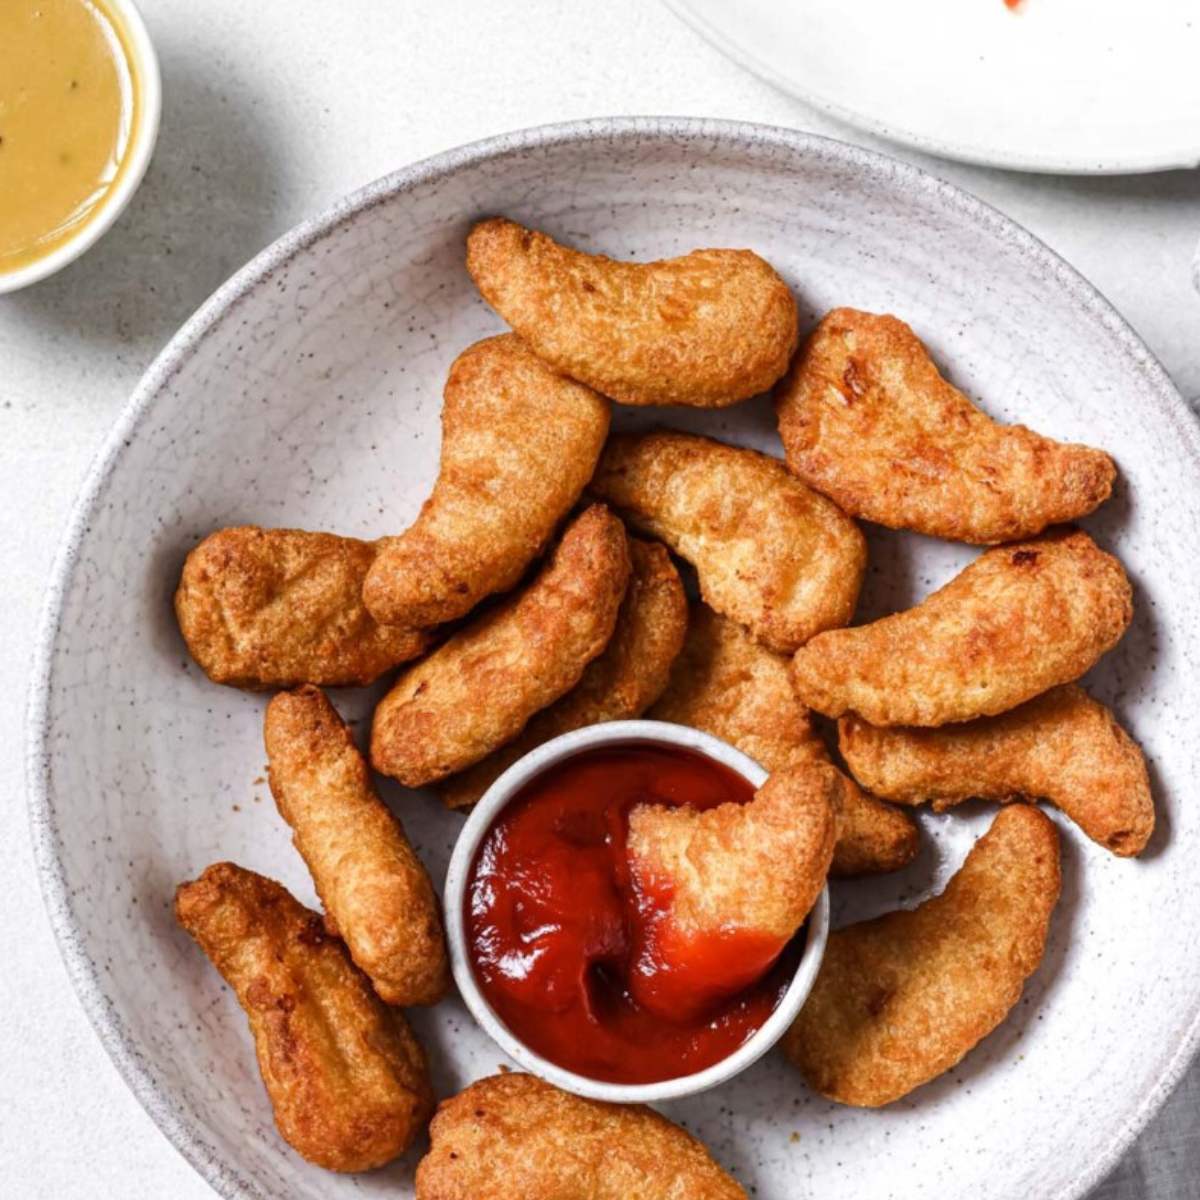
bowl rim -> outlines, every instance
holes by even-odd
[[[798,164],[813,157],[860,169],[883,182],[892,181],[965,218],[1017,250],[1082,312],[1098,323],[1148,385],[1181,444],[1200,470],[1200,425],[1152,351],[1103,295],[1073,267],[1023,226],[965,190],[890,155],[812,133],[751,122],[708,118],[625,116],[593,118],[537,126],[474,141],[405,166],[355,190],[318,215],[293,227],[240,268],[195,311],[148,367],[95,456],[73,506],[51,570],[34,651],[27,702],[25,749],[26,784],[34,860],[49,921],[70,981],[100,1041],[127,1086],[163,1134],[215,1191],[227,1200],[271,1200],[239,1168],[223,1160],[204,1135],[203,1127],[182,1110],[169,1088],[159,1082],[135,1039],[106,997],[100,970],[89,955],[75,918],[52,791],[49,716],[55,648],[63,610],[93,513],[97,511],[126,445],[151,410],[154,399],[177,374],[212,327],[291,256],[330,235],[347,220],[416,187],[503,156],[620,139],[721,140],[742,147],[762,146],[795,155]],[[1078,1200],[1109,1173],[1179,1081],[1200,1046],[1200,994],[1161,1076],[1130,1106],[1128,1115],[1105,1149],[1048,1200]]]
[[[808,929],[804,951],[783,997],[764,1023],[728,1056],[700,1071],[651,1083],[625,1084],[597,1080],[564,1068],[532,1050],[504,1024],[484,995],[472,967],[464,927],[464,897],[479,846],[501,812],[529,782],[553,766],[598,747],[620,745],[668,745],[692,751],[732,769],[757,790],[766,782],[769,773],[747,754],[709,733],[674,723],[643,719],[630,719],[597,724],[562,734],[532,749],[506,769],[490,786],[461,827],[448,867],[443,894],[443,911],[453,974],[461,996],[479,1025],[516,1063],[562,1089],[596,1100],[623,1103],[655,1103],[697,1094],[724,1083],[750,1067],[780,1040],[810,994],[824,953],[829,930],[830,906],[828,887],[824,885],[806,920]]]
[[[128,206],[143,180],[156,145],[161,119],[162,96],[161,75],[157,54],[141,14],[134,0],[100,0],[101,9],[107,6],[126,35],[138,92],[139,107],[128,150],[128,159],[111,194],[101,203],[97,212],[83,223],[77,232],[47,254],[23,266],[8,271],[0,270],[0,295],[17,291],[51,276],[86,252],[111,228]]]
[[[806,86],[803,80],[780,72],[734,38],[695,7],[694,0],[662,0],[664,6],[689,28],[736,65],[785,94],[803,102],[860,131],[887,140],[891,145],[975,166],[1042,174],[1062,174],[1083,177],[1144,174],[1172,170],[1193,170],[1200,166],[1200,138],[1147,152],[1126,150],[1102,157],[1060,153],[1044,153],[989,147],[985,142],[949,141],[913,128],[893,124],[890,120]]]

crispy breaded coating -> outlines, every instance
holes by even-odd
[[[604,650],[612,635],[631,567],[623,524],[602,505],[592,505],[569,525],[552,557],[530,584],[454,634],[435,652],[400,677],[375,710],[370,755],[374,768],[410,787],[425,786],[472,765],[513,739],[536,713],[566,694],[578,683],[586,666]]]
[[[783,1042],[783,1050],[817,1092],[839,1103],[865,1107],[888,1105],[953,1067],[1006,1017],[1044,953],[1050,918],[1060,892],[1059,838],[1052,821],[1032,806],[1016,805],[1001,810],[942,893],[913,910],[893,912],[831,933],[815,986]]]
[[[660,884],[667,884],[669,918],[683,936],[702,935],[731,929],[756,931],[787,941],[810,911],[825,884],[834,844],[842,776],[831,766],[813,763],[792,767],[772,774],[748,804],[726,803],[702,812],[685,805],[638,804],[629,812],[627,845],[632,877],[644,891],[662,891]]]
[[[545,362],[623,404],[723,407],[767,390],[784,373],[798,342],[797,308],[789,288],[769,264],[749,250],[707,249],[651,263],[628,263],[576,251],[501,217],[477,223],[467,241],[467,268],[484,298]]]
[[[939,812],[973,796],[1006,802],[1020,798],[1046,799],[1070,817],[1088,836],[1120,857],[1141,853],[1154,829],[1155,815],[1146,764],[1140,749],[1109,710],[1075,684],[1055,688],[1002,715],[935,729],[878,728],[850,714],[839,721],[839,746],[853,774],[866,786],[886,798],[907,804],[931,803]]]
[[[325,686],[366,685],[396,665],[419,656],[429,645],[429,634],[398,626],[380,627],[361,602],[363,582],[377,552],[377,544],[325,533],[247,526],[222,529],[206,537],[187,557],[175,597],[175,612],[190,653],[212,681],[250,689],[285,688],[307,682]]]
[[[320,916],[301,905],[281,885],[229,862],[209,866],[198,879],[178,887],[174,910],[179,923],[195,939],[235,993],[249,1020],[260,1070],[281,1135],[306,1160],[333,1171],[354,1172],[381,1166],[403,1153],[423,1127],[434,1105],[425,1056],[401,1012],[382,1003],[361,971],[351,961],[344,945],[325,931]]]
[[[345,941],[354,963],[367,974],[382,1000],[397,1005],[433,1004],[444,996],[449,986],[448,960],[439,909],[429,876],[396,818],[382,802],[371,783],[367,766],[335,708],[318,688],[309,686],[276,695],[267,708],[264,735],[269,762],[269,783],[281,815],[292,828],[294,844],[307,865],[326,912],[327,926]]]
[[[848,514],[888,526],[971,543],[990,544],[1035,536],[1050,525],[1074,520],[1094,510],[1109,496],[1115,475],[1113,460],[1100,449],[1054,441],[1019,425],[1005,426],[991,419],[941,376],[922,343],[905,323],[894,317],[841,308],[829,313],[815,330],[777,391],[777,412],[788,465],[807,484],[835,500]]]
[[[570,1094],[528,1074],[504,1073],[477,1081],[458,1095],[441,1103],[430,1127],[431,1147],[416,1172],[416,1200],[747,1200],[745,1191],[713,1161],[702,1143],[646,1106],[602,1103]]]
[[[424,628],[462,617],[486,596],[512,588],[547,544],[591,476],[608,431],[610,406],[602,396],[550,369],[511,334],[480,341],[461,353],[452,365],[444,391],[439,477],[416,520],[402,535],[384,539],[364,584],[363,599],[371,614],[382,623]]]
[[[635,528],[659,538],[696,568],[702,597],[710,607],[749,628],[760,641],[779,652],[791,652],[819,631],[845,625],[853,614],[866,564],[865,540],[856,525],[833,504],[794,479],[778,459],[697,436],[665,431],[643,435],[615,435],[609,439],[589,492],[616,507]]]
[[[788,677],[788,660],[762,646],[745,629],[699,602],[692,603],[685,644],[674,665],[667,688],[648,714],[652,718],[701,729],[734,745],[772,773],[800,763],[827,761],[825,748],[806,709],[798,702]]]
[[[802,702],[830,717],[854,710],[871,724],[933,726],[1004,712],[1054,686],[1080,677],[1121,638],[1132,617],[1132,590],[1122,566],[1081,531],[1064,530],[1034,540],[987,550],[950,582],[915,607],[863,626],[820,634],[796,652],[792,665],[792,682]]]
[[[578,684],[560,700],[535,715],[517,738],[458,776],[453,776],[438,788],[445,804],[452,808],[467,808],[475,804],[504,770],[534,748],[566,732],[603,722],[636,718],[663,692],[672,664],[682,646],[687,625],[687,603],[681,580],[666,550],[661,545],[630,538],[629,543],[632,570],[611,640],[603,652],[588,664]]]
[[[665,692],[647,714],[651,718],[693,727],[723,739],[750,756],[771,773],[802,763],[829,763],[828,749],[814,728],[809,713],[796,696],[788,677],[788,660],[762,647],[742,628],[698,602],[692,606],[685,645],[675,663]],[[874,798],[846,776],[843,788],[838,837],[829,874],[847,876],[896,870],[910,863],[918,851],[917,827],[909,815]]]
[[[747,804],[727,803],[702,811],[686,806],[639,804],[629,812],[627,848],[630,877],[636,895],[653,899],[657,912],[630,973],[629,990],[642,1007],[675,1018],[702,1010],[718,999],[737,993],[763,975],[804,921],[825,885],[834,849],[844,777],[831,766],[811,762],[773,773]],[[725,951],[720,978],[713,979],[713,952]]]
[[[905,813],[881,801],[862,788],[846,773],[841,772],[844,782],[838,825],[838,836],[830,871],[831,876],[843,878],[900,870],[914,860],[919,850],[919,837],[916,823]],[[826,757],[828,752],[822,741],[821,748]]]

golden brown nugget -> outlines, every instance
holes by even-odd
[[[377,552],[377,544],[325,533],[243,526],[223,529],[208,536],[187,556],[174,602],[179,625],[191,655],[214,682],[252,689],[284,688],[307,682],[324,686],[366,685],[395,666],[418,656],[429,646],[429,635],[408,628],[379,626],[362,603],[363,582]]]
[[[343,939],[355,964],[368,976],[383,1001],[400,1006],[435,1003],[445,995],[449,984],[448,960],[440,915],[430,878],[399,823],[378,796],[370,780],[367,766],[334,707],[318,688],[307,686],[275,696],[266,710],[265,731],[270,786],[281,815],[292,828],[294,844],[309,868],[331,930]]]
[[[745,630],[699,603],[692,606],[685,645],[674,665],[667,688],[647,716],[696,728],[729,742],[773,773],[804,763],[829,763],[828,750],[812,723],[808,710],[799,702],[788,678],[788,661],[761,646]],[[846,776],[843,789],[838,838],[829,874],[847,876],[896,870],[910,863],[918,851],[918,834],[911,816],[872,797]]]
[[[468,237],[467,268],[484,298],[541,357],[556,368],[624,404],[723,407],[767,390],[785,371],[798,342],[798,311],[788,286],[766,261],[748,250],[709,249],[651,263],[627,263],[570,249],[542,234],[500,217],[478,223]]]
[[[655,898],[660,911],[630,973],[630,992],[642,1007],[676,1018],[697,1014],[721,998],[737,993],[763,975],[804,921],[825,885],[834,850],[844,777],[831,766],[811,762],[773,773],[747,804],[725,803],[707,810],[640,803],[629,813],[627,846],[630,875],[636,895]],[[720,947],[731,964],[717,982],[712,979],[713,951]]]
[[[179,923],[195,939],[235,993],[249,1020],[260,1070],[281,1135],[304,1159],[330,1170],[349,1172],[379,1167],[401,1154],[421,1130],[434,1105],[425,1057],[402,1013],[380,1001],[364,974],[352,963],[343,944],[325,931],[320,916],[298,903],[280,884],[230,863],[209,866],[198,879],[178,887],[174,910]]]
[[[603,1103],[575,1096],[527,1074],[505,1073],[480,1080],[440,1105],[430,1127],[431,1148],[416,1171],[416,1200],[747,1200],[745,1191],[713,1161],[702,1143],[646,1106]]]
[[[536,713],[566,694],[578,683],[586,666],[604,650],[612,635],[631,567],[623,524],[602,505],[593,505],[569,525],[551,559],[528,586],[456,633],[426,659],[401,675],[374,713],[370,755],[373,767],[410,787],[425,786],[472,765],[513,739]]]
[[[839,1103],[865,1107],[888,1105],[953,1067],[1006,1017],[1043,956],[1051,915],[1060,892],[1060,854],[1057,830],[1045,814],[1025,804],[1002,809],[941,894],[912,910],[894,912],[832,932],[811,994],[783,1042],[784,1051],[816,1091]]]
[[[664,691],[672,663],[682,647],[687,624],[687,603],[681,579],[662,545],[630,538],[631,574],[610,643],[586,668],[578,684],[560,700],[535,715],[518,737],[462,774],[447,780],[439,789],[444,802],[450,808],[466,808],[475,804],[505,769],[534,748],[565,732],[608,721],[637,718]]]
[[[972,543],[990,544],[1035,536],[1050,525],[1072,521],[1092,511],[1109,496],[1116,472],[1111,458],[1099,449],[1053,441],[1020,425],[1006,426],[991,419],[941,376],[922,343],[904,321],[842,307],[825,316],[777,392],[777,412],[788,465],[807,484],[835,500],[848,514],[889,526]]]
[[[1141,853],[1154,829],[1155,815],[1144,755],[1109,710],[1074,683],[1055,688],[1003,715],[934,729],[878,728],[850,714],[839,722],[839,745],[850,769],[863,785],[891,800],[914,805],[930,801],[938,812],[972,797],[1006,802],[1020,798],[1046,799],[1070,817],[1088,836],[1120,857]]]
[[[709,606],[750,629],[759,640],[778,652],[790,652],[820,631],[847,624],[854,612],[866,562],[865,540],[856,525],[831,502],[795,480],[778,459],[697,436],[671,432],[611,436],[589,490],[619,510],[635,528],[659,538],[696,568],[702,597]]]
[[[832,718],[852,710],[874,725],[935,726],[1004,712],[1056,685],[1077,679],[1120,639],[1132,618],[1132,588],[1118,560],[1100,549],[1084,532],[1067,530],[986,551],[946,585],[913,608],[863,626],[823,633],[798,650],[792,662],[792,681],[802,702]]]
[[[610,405],[595,392],[550,370],[512,334],[480,341],[463,352],[452,365],[444,391],[440,467],[436,484],[413,525],[400,536],[382,539],[380,552],[366,577],[363,596],[369,612],[382,623],[424,628],[462,617],[484,597],[513,587],[546,545],[591,476],[608,431]]]

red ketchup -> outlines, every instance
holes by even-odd
[[[464,917],[474,972],[483,993],[508,1030],[539,1055],[577,1074],[608,1082],[647,1083],[691,1074],[726,1058],[763,1024],[785,993],[804,946],[803,930],[781,950],[777,940],[754,934],[730,934],[681,946],[659,927],[669,893],[657,886],[641,892],[631,882],[626,853],[627,816],[636,804],[690,805],[702,810],[727,802],[747,803],[754,791],[740,775],[702,755],[668,746],[631,744],[588,751],[554,766],[531,781],[498,816],[481,843],[467,886]],[[682,970],[663,969],[678,955],[683,955]]]

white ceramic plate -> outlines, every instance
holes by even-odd
[[[271,247],[221,289],[179,333],[141,383],[90,475],[56,567],[31,696],[29,775],[35,845],[51,917],[81,999],[124,1077],[166,1134],[223,1195],[288,1200],[410,1194],[412,1158],[376,1175],[340,1178],[306,1166],[275,1135],[241,1011],[169,912],[174,885],[223,857],[278,877],[311,903],[313,892],[263,783],[262,698],[210,685],[186,657],[169,604],[184,553],[211,529],[240,521],[330,528],[368,537],[401,528],[415,513],[435,473],[441,384],[453,354],[498,325],[462,270],[464,236],[475,217],[502,211],[595,250],[645,258],[705,245],[754,246],[795,286],[806,324],[835,303],[896,311],[912,322],[958,381],[999,417],[1111,448],[1122,469],[1116,496],[1088,526],[1126,561],[1137,584],[1137,622],[1091,682],[1147,747],[1160,806],[1160,829],[1142,862],[1110,858],[1064,823],[1065,889],[1045,961],[1010,1020],[950,1075],[881,1113],[837,1108],[813,1097],[775,1055],[718,1091],[669,1105],[762,1200],[840,1195],[862,1200],[998,1200],[1077,1197],[1106,1171],[1160,1102],[1192,1054],[1200,1009],[1200,908],[1193,902],[1200,819],[1195,797],[1199,687],[1200,436],[1164,372],[1108,304],[1045,247],[985,205],[903,164],[832,141],[753,126],[678,120],[613,120],[534,130],[454,151],[381,180]],[[989,819],[981,808],[923,820],[927,851],[903,875],[834,889],[834,923],[914,898],[941,884]],[[908,604],[971,557],[961,547],[878,533],[862,614]],[[415,1015],[442,1095],[497,1067],[502,1056],[456,1001]],[[666,421],[778,451],[770,408],[763,400],[717,414],[621,413],[624,423]],[[426,797],[387,791],[439,882],[461,820]],[[359,691],[334,697],[349,717],[365,718],[374,695]]]
[[[1200,17],[1195,0],[1022,0],[1015,12],[998,0],[669,0],[666,4],[736,61],[785,90],[843,120],[887,138],[950,158],[1024,170],[1079,173],[1136,172],[1195,166],[1200,160]]]

